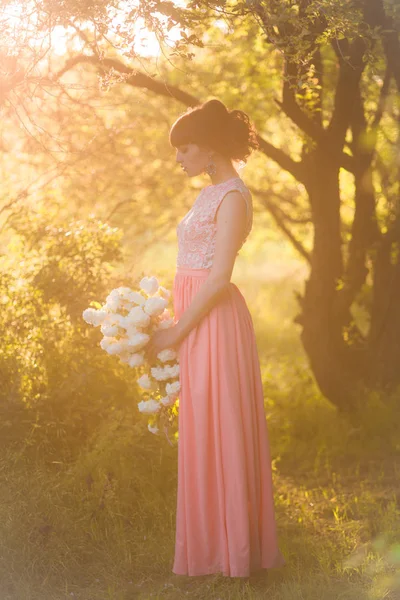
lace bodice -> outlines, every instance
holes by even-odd
[[[211,268],[215,249],[217,225],[215,219],[218,207],[227,193],[234,190],[240,190],[246,202],[247,210],[246,229],[239,251],[247,239],[252,228],[253,218],[252,195],[241,178],[233,178],[224,182],[203,188],[189,211],[178,224],[176,229],[178,238],[178,245],[177,266],[183,266],[191,268]]]

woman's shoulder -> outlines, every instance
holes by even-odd
[[[221,191],[220,198],[221,200],[228,192],[235,191],[239,191],[247,197],[247,200],[252,200],[252,195],[249,189],[245,183],[241,178],[235,178],[226,182]]]
[[[228,191],[232,191],[236,190],[246,191],[251,196],[251,192],[243,180],[239,177],[235,178],[232,178],[218,184],[205,186],[202,190],[202,195],[217,197],[224,196]]]

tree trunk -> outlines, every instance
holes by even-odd
[[[372,359],[369,370],[368,383],[390,391],[400,385],[400,258],[399,254],[400,240],[400,233],[397,226],[395,230],[384,239],[377,251],[374,273],[373,300],[371,314],[371,328],[368,342]]]
[[[345,410],[354,405],[362,379],[358,353],[350,353],[342,332],[343,319],[347,325],[350,321],[350,313],[345,319],[336,309],[339,282],[343,272],[341,251],[339,168],[318,149],[307,157],[308,189],[314,224],[314,240],[310,276],[306,284],[302,303],[302,315],[297,319],[302,325],[301,339],[309,360],[312,371],[323,394],[338,407]]]

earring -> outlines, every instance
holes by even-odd
[[[205,168],[205,172],[210,176],[215,174],[216,172],[216,166],[212,159],[212,157],[213,156],[209,155],[209,162]]]

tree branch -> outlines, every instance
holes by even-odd
[[[286,214],[271,201],[267,192],[250,188],[250,191],[254,194],[259,196],[263,205],[271,214],[278,226],[288,238],[292,244],[302,257],[310,264],[311,262],[311,255],[302,244],[294,235],[287,226],[285,222]]]
[[[329,147],[326,143],[326,131],[318,124],[306,115],[299,106],[291,94],[285,93],[285,98],[283,102],[276,99],[275,102],[288,118],[302,131],[322,147],[329,151]],[[348,171],[352,173],[354,172],[354,164],[353,157],[343,151],[341,158],[341,166]]]
[[[306,174],[301,162],[295,161],[281,149],[277,148],[259,136],[256,137],[259,144],[259,149],[270,158],[285,170],[291,173],[295,179],[302,183],[306,183]]]
[[[366,42],[361,38],[356,38],[350,46],[346,39],[342,40],[336,40],[334,46],[338,52],[340,67],[339,77],[336,90],[333,113],[327,131],[327,138],[328,142],[336,152],[341,152],[344,144],[347,131],[351,121],[354,102],[357,96],[359,83],[365,64],[363,61],[363,57],[366,50]]]
[[[53,77],[54,80],[58,79],[69,70],[81,63],[85,63],[92,64],[100,68],[114,69],[114,70],[127,75],[125,82],[135,87],[145,88],[155,93],[155,94],[174,98],[186,106],[191,107],[197,106],[201,104],[200,100],[177,87],[157,80],[155,78],[133,69],[116,59],[104,59],[100,60],[95,56],[78,55],[68,60],[62,69],[55,73]],[[258,135],[257,140],[259,144],[259,149],[281,167],[292,174],[295,179],[304,183],[305,179],[305,172],[300,162],[294,160],[282,150],[276,147]]]
[[[171,85],[166,82],[156,80],[155,78],[132,68],[126,65],[117,59],[106,58],[101,60],[95,56],[78,55],[66,61],[63,68],[54,74],[53,79],[59,79],[65,73],[80,63],[85,63],[92,64],[101,69],[111,69],[127,75],[126,82],[135,87],[148,89],[158,95],[171,97],[190,107],[200,104],[198,99],[175,86]]]
[[[387,61],[387,65],[392,73],[397,85],[398,90],[400,91],[400,50],[399,33],[396,29],[392,18],[387,16],[384,6],[383,0],[365,0],[365,20],[371,28],[379,27],[383,46]]]
[[[367,252],[373,242],[379,238],[379,231],[376,220],[375,199],[371,168],[372,159],[376,148],[364,148],[362,138],[368,128],[360,87],[359,86],[357,96],[354,100],[354,107],[351,124],[353,139],[353,149],[357,166],[355,178],[355,212],[352,226],[348,260],[343,278],[344,286],[338,291],[336,301],[336,308],[339,315],[346,315],[350,307],[365,281],[368,274],[366,263]]]

